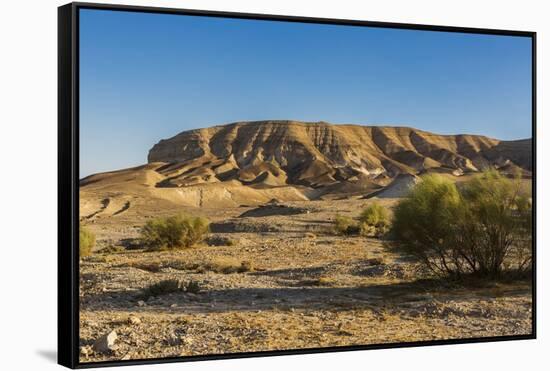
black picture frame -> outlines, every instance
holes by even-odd
[[[58,363],[69,368],[82,368],[192,361],[331,352],[471,343],[536,339],[536,262],[536,117],[536,32],[413,24],[290,16],[182,9],[75,2],[58,8]],[[79,363],[79,262],[78,245],[79,223],[79,39],[79,9],[92,9],[133,12],[157,13],[214,17],[341,25],[346,25],[415,30],[423,30],[494,35],[518,36],[530,38],[532,43],[532,146],[533,176],[532,186],[534,227],[533,234],[532,309],[532,333],[528,335],[504,336],[381,344],[255,352],[162,358]]]

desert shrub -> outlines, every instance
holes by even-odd
[[[521,191],[520,181],[506,178],[492,170],[464,183],[459,190],[453,182],[436,175],[425,176],[395,208],[391,234],[394,240],[394,247],[419,259],[433,273],[441,275],[461,276],[466,273],[472,273],[484,276],[498,276],[513,258],[517,269],[524,269],[530,265],[531,227],[531,203],[529,195]]]
[[[241,261],[241,264],[238,271],[241,273],[244,272],[252,271],[254,269],[251,261]]]
[[[433,272],[439,274],[452,274],[454,270],[450,265],[454,249],[457,221],[462,210],[462,201],[459,193],[454,183],[441,177],[431,175],[422,177],[422,181],[413,188],[406,198],[399,202],[394,211],[394,217],[392,225],[392,235],[396,242],[395,247],[399,250],[406,252],[419,259]]]
[[[362,212],[359,218],[359,222],[360,234],[366,236],[371,236],[380,237],[384,235],[388,232],[390,224],[390,217],[387,209],[377,203],[373,203],[368,206]]]
[[[175,279],[168,279],[150,285],[143,289],[143,297],[147,297],[156,296],[166,295],[172,293],[184,291],[184,287],[180,281]]]
[[[351,235],[359,233],[359,227],[357,223],[351,218],[346,216],[336,215],[334,219],[334,223],[333,228],[334,233],[338,235]]]
[[[98,251],[98,253],[105,254],[112,254],[121,253],[126,251],[126,248],[123,246],[115,246],[111,245],[106,247],[105,247]]]
[[[202,289],[200,284],[199,283],[199,282],[193,280],[189,280],[184,286],[184,291],[188,292],[189,293],[198,294]]]
[[[87,262],[96,263],[110,263],[114,261],[113,257],[108,255],[99,255],[95,254],[91,256],[88,256],[86,259]]]
[[[248,261],[243,261],[229,257],[218,257],[206,263],[202,264],[199,268],[199,270],[204,271],[211,271],[217,273],[231,274],[232,273],[242,273],[254,270],[252,262]]]
[[[148,246],[150,250],[172,249],[192,246],[203,240],[205,236],[209,231],[209,222],[206,218],[181,215],[171,216],[172,217],[158,218],[149,221],[141,228],[141,240],[144,245]]]
[[[234,246],[237,244],[236,241],[228,237],[224,236],[216,235],[212,235],[214,236],[210,236],[206,239],[206,243],[210,246]]]
[[[85,257],[90,255],[95,244],[95,234],[90,231],[82,226],[80,226],[79,231],[79,257]]]
[[[203,273],[210,272],[227,274],[234,273],[241,273],[253,271],[254,267],[252,262],[247,260],[241,260],[230,257],[218,257],[207,261],[199,262],[191,262],[184,260],[171,260],[163,263],[162,267],[166,268],[170,268],[178,270],[187,270],[194,271],[197,273]],[[136,267],[144,269],[142,264],[141,264]]]
[[[202,289],[201,285],[198,281],[192,280],[185,282],[175,279],[167,279],[150,285],[143,289],[142,292],[141,297],[146,298],[154,296],[160,296],[180,292],[187,292],[196,294],[200,292]]]
[[[147,271],[153,273],[158,273],[163,267],[163,266],[162,262],[158,261],[147,261],[145,262],[130,262],[122,264],[121,266],[126,267],[130,267]]]
[[[489,171],[465,184],[461,191],[466,210],[465,218],[462,222],[462,233],[457,236],[457,245],[461,248],[458,252],[463,258],[470,269],[483,275],[498,276],[504,267],[522,270],[529,269],[531,265],[532,233],[532,201],[530,192],[522,187],[520,178],[510,179],[495,171]]]
[[[150,297],[156,297],[176,293],[182,292],[186,292],[196,294],[202,291],[202,286],[199,282],[194,280],[190,280],[186,282],[175,279],[166,279],[150,285],[142,289],[138,297],[143,299],[147,299]]]

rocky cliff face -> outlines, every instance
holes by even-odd
[[[447,172],[457,175],[468,172],[476,172],[488,167],[494,167],[509,171],[521,170],[528,173],[531,169],[531,140],[505,141],[474,135],[439,135],[406,127],[390,127],[347,125],[335,125],[324,122],[272,121],[257,121],[253,122],[241,122],[201,129],[186,131],[156,144],[149,152],[148,161],[168,163],[161,171],[167,177],[162,185],[179,187],[193,184],[226,181],[273,186],[288,184],[303,185],[316,188],[330,186],[343,182],[371,181],[381,183],[400,174],[418,174],[428,171]]]

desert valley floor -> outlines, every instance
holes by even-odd
[[[529,282],[493,283],[471,286],[458,286],[440,281],[420,280],[416,265],[389,252],[378,239],[334,236],[329,233],[331,220],[335,213],[354,216],[371,200],[352,199],[293,202],[254,207],[194,210],[211,219],[212,235],[200,246],[179,251],[151,252],[131,248],[132,238],[136,237],[142,221],[130,213],[88,223],[104,247],[129,242],[129,249],[95,254],[81,261],[81,362],[305,348],[526,334],[531,332],[531,290]],[[196,293],[180,293],[144,298],[140,296],[141,288],[167,278],[198,282],[201,290]],[[116,349],[108,353],[92,352],[91,347],[95,340],[114,329],[118,336]],[[225,237],[233,242],[233,246],[217,246]],[[378,201],[390,205],[396,200],[386,199]],[[155,214],[171,214],[169,210],[151,212]],[[239,272],[241,264],[248,266],[245,272]]]

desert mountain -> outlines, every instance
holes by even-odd
[[[400,174],[418,174],[426,171],[435,170],[460,174],[479,171],[488,167],[518,167],[526,171],[531,171],[531,140],[505,141],[474,135],[439,135],[406,127],[390,127],[347,125],[334,125],[324,122],[311,123],[292,121],[258,121],[254,122],[241,122],[183,132],[167,140],[162,140],[149,151],[148,161],[174,164],[161,171],[170,177],[162,184],[168,186],[180,186],[199,183],[235,180],[245,184],[261,183],[272,186],[287,184],[303,185],[316,188],[347,181],[356,181],[362,179],[393,178]]]
[[[130,204],[130,198],[143,194],[172,203],[201,207],[264,203],[273,200],[305,200],[323,197],[336,197],[376,195],[394,198],[420,175],[427,172],[436,172],[458,177],[478,172],[489,167],[508,173],[520,171],[529,178],[532,169],[531,139],[505,141],[477,135],[440,135],[407,127],[336,125],[323,122],[275,121],[235,122],[234,123],[182,132],[171,138],[162,140],[151,148],[148,154],[148,164],[135,168],[93,175],[81,180],[81,199],[86,200],[86,195],[94,195],[89,210],[112,208],[113,214],[127,210]],[[119,195],[117,203],[107,204],[101,194]]]

